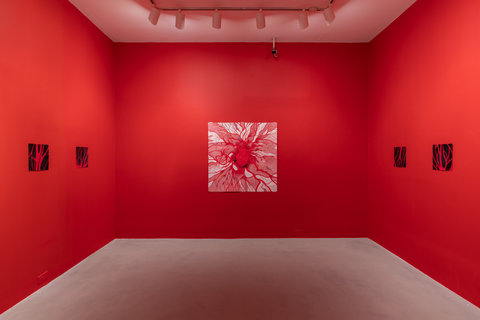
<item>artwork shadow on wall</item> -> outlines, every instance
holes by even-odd
[[[208,192],[277,192],[277,122],[208,122]]]

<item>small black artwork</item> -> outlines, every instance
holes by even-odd
[[[29,171],[44,171],[49,169],[49,146],[45,144],[28,144],[28,167]]]
[[[400,147],[394,147],[394,167],[405,168],[406,166],[406,147],[404,146]]]
[[[433,145],[433,155],[432,159],[433,165],[433,170],[442,171],[450,171],[452,167],[453,157],[453,144],[439,144],[437,145]]]
[[[88,168],[88,147],[76,147],[76,167],[79,168]]]

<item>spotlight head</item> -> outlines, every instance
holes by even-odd
[[[331,6],[331,5],[323,11],[323,14],[327,25],[331,25],[335,19],[336,17],[334,12]]]
[[[218,13],[218,9],[213,13],[212,22],[212,27],[216,29],[220,29],[221,27],[222,16],[221,15],[219,11]]]
[[[302,29],[306,29],[308,26],[309,25],[308,20],[308,16],[306,11],[305,9],[300,13],[299,18],[299,27]]]
[[[266,25],[265,20],[265,16],[262,9],[261,9],[257,12],[256,17],[256,25],[257,29],[261,29],[265,28]]]
[[[180,30],[182,30],[184,28],[185,22],[185,14],[180,11],[182,10],[179,10],[176,15],[175,27]]]
[[[149,20],[152,24],[153,25],[157,25],[159,18],[160,14],[160,10],[153,5],[149,15]]]

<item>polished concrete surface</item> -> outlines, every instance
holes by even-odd
[[[115,240],[52,282],[0,316],[1,320],[81,320],[206,319],[210,320],[271,319],[380,320],[396,319],[401,320],[476,320],[480,319],[479,309],[368,239],[250,239],[246,240]]]

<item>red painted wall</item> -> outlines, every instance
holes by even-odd
[[[453,5],[450,0],[420,0],[370,44],[369,103],[368,129],[369,155],[368,178],[368,236],[474,303],[480,306],[480,208],[479,195],[480,167],[478,163],[480,156],[480,40],[479,1],[466,1]],[[454,143],[453,168],[451,172],[436,172],[432,170],[432,144]],[[393,168],[393,149],[395,145],[407,145],[407,169]]]
[[[116,114],[117,204],[117,237],[210,237],[348,237],[365,236],[366,202],[366,62],[367,44],[279,44],[280,59],[276,60],[270,54],[272,44],[120,44],[116,48],[117,110]],[[278,121],[278,160],[279,192],[270,194],[241,193],[243,194],[207,193],[207,125],[208,121]]]
[[[0,1],[0,3],[0,237],[0,313],[38,288],[37,276],[47,270],[47,282],[63,272],[109,241],[113,239],[114,189],[114,106],[112,43],[103,35],[66,0],[26,1]],[[44,143],[50,145],[50,170],[45,172],[28,172],[27,143]],[[90,167],[86,169],[75,169],[75,145],[90,147]]]

